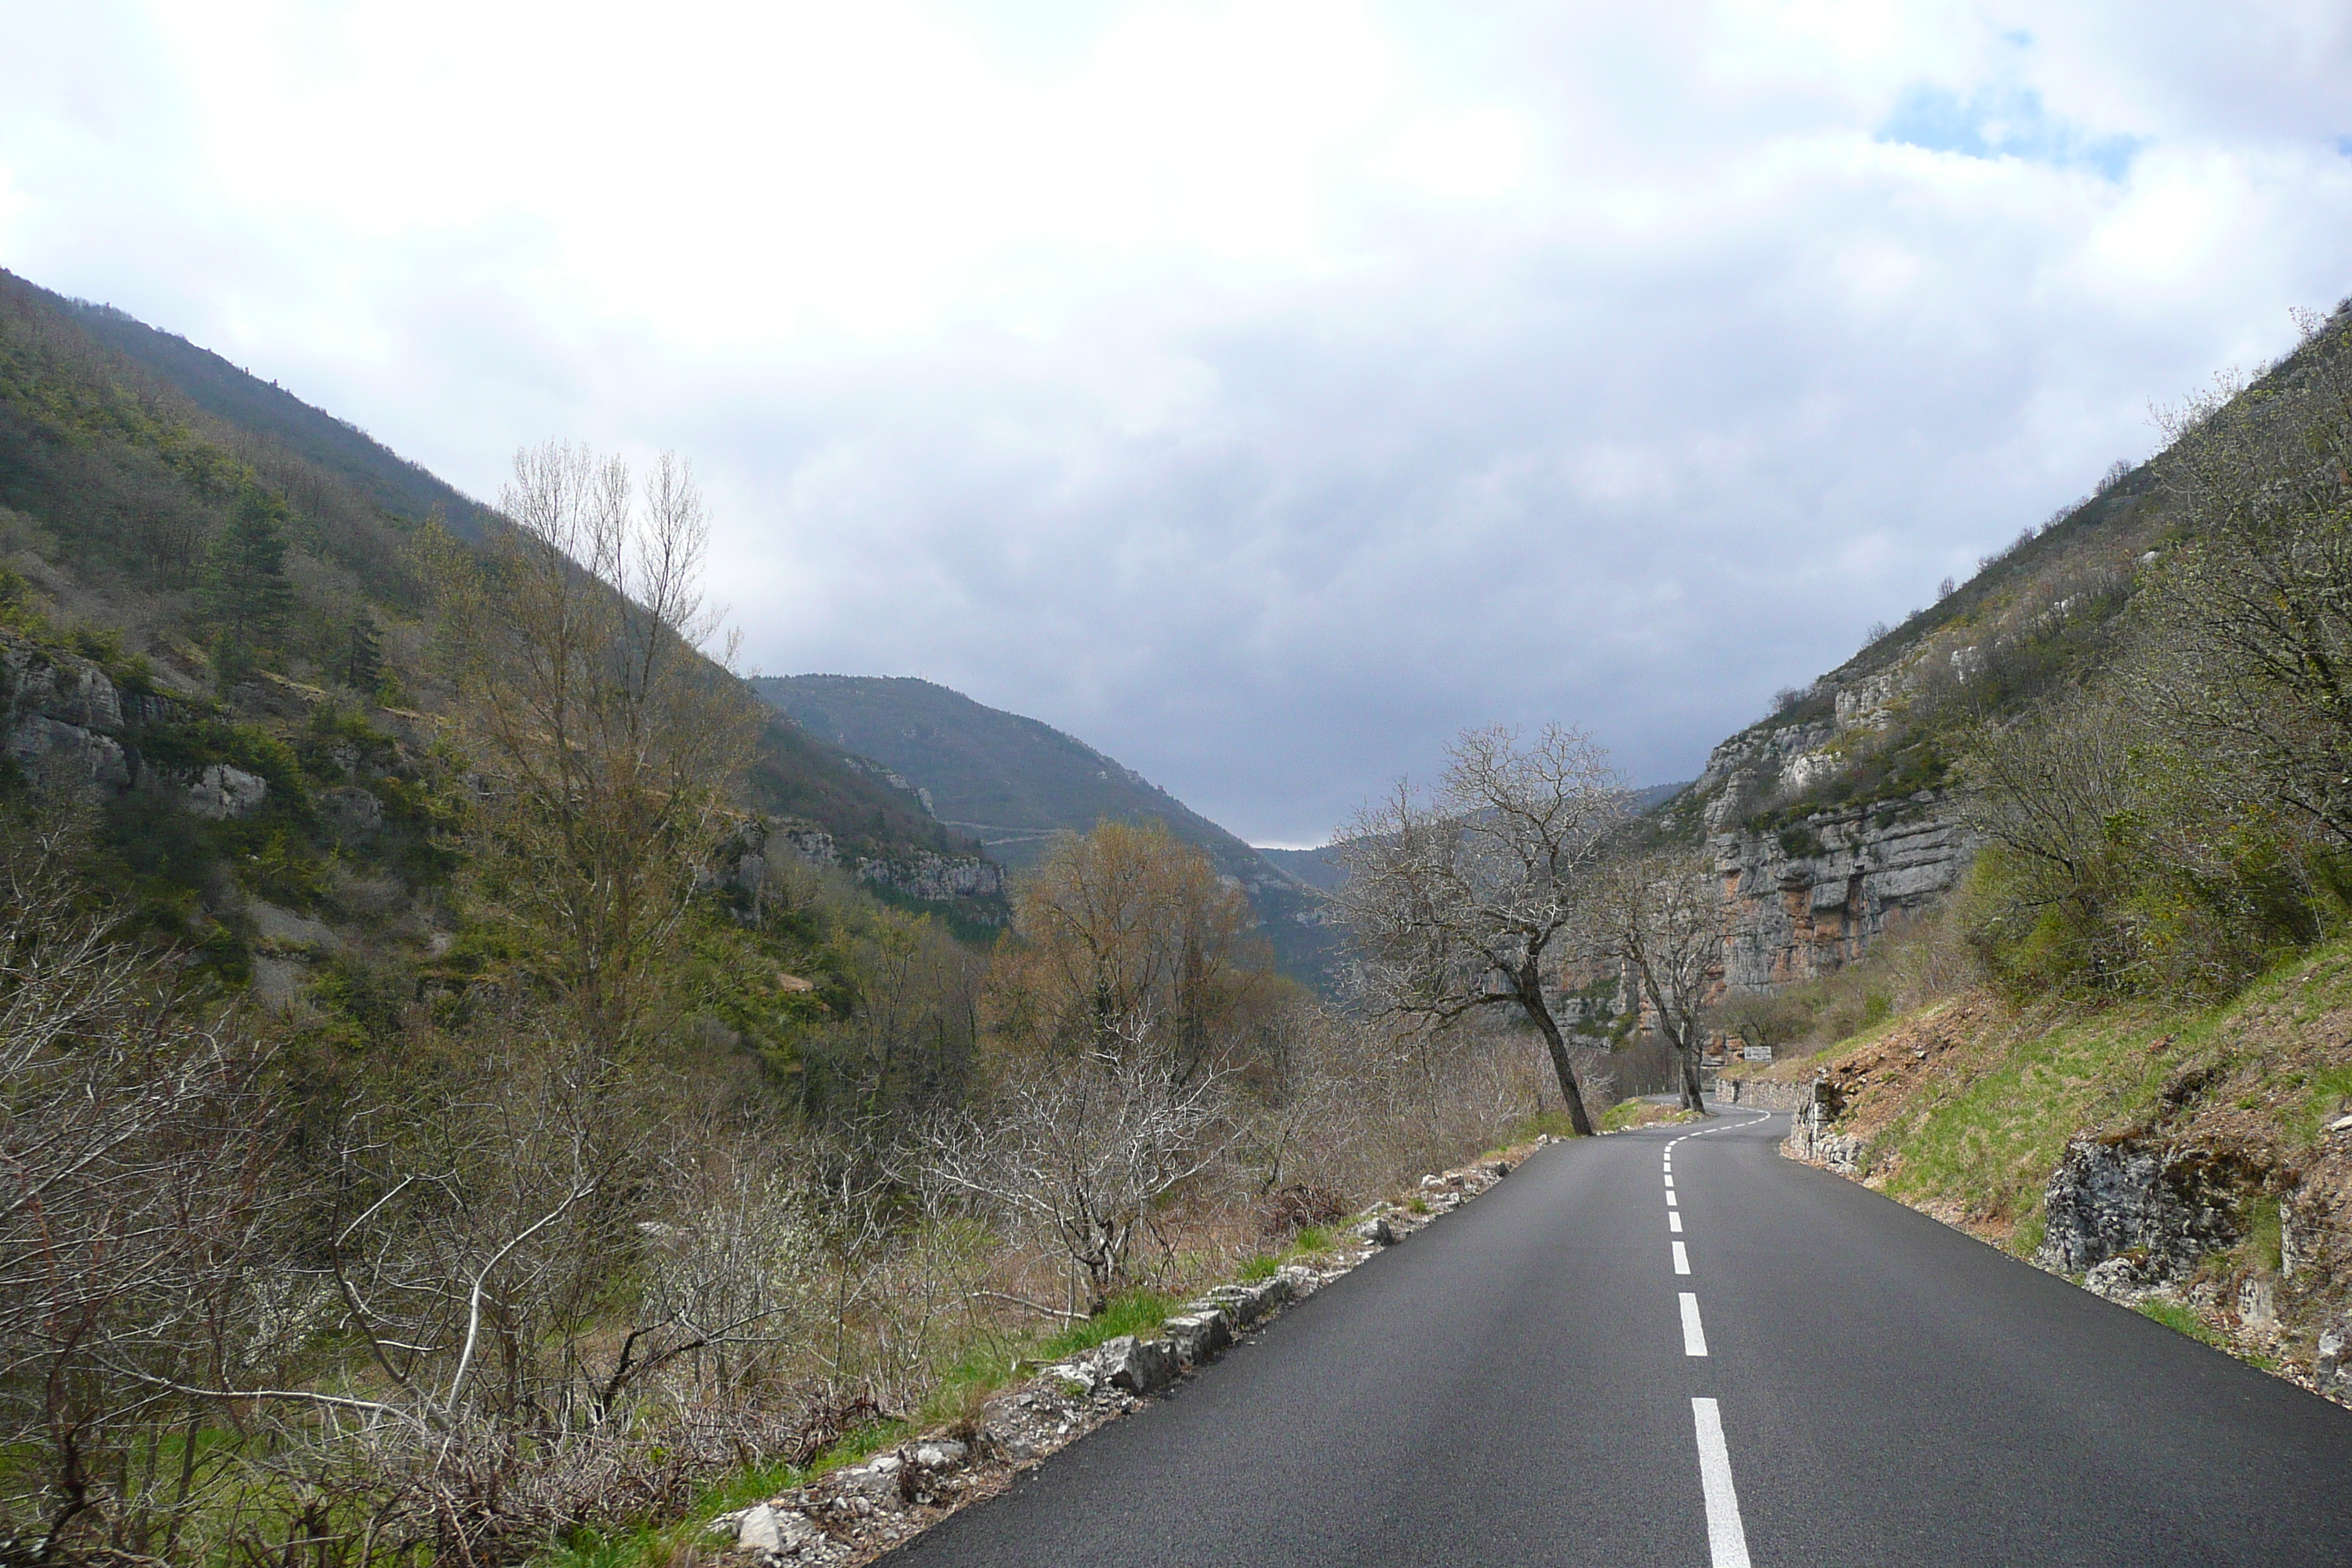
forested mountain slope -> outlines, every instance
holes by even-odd
[[[918,679],[814,674],[755,679],[758,695],[814,733],[883,764],[921,795],[941,821],[976,837],[992,858],[1016,868],[1035,862],[1058,834],[1087,832],[1102,821],[1162,822],[1176,838],[1202,849],[1218,871],[1242,884],[1285,969],[1313,984],[1326,980],[1334,948],[1308,886],[1255,849],[1116,761],[1039,721],[987,707],[947,688]]]
[[[8,758],[19,781],[69,757],[100,783],[103,849],[160,935],[195,942],[239,977],[270,938],[271,907],[350,928],[407,921],[456,870],[440,842],[439,711],[446,698],[415,544],[436,514],[474,533],[505,526],[494,514],[350,426],[182,341],[0,272],[0,616],[6,621]],[[827,742],[778,719],[767,724],[742,786],[745,805],[801,824],[801,841],[901,896],[943,900],[993,921],[1003,907],[975,841],[940,824]],[[191,815],[173,803],[224,769],[255,782],[252,804]]]
[[[248,439],[258,437],[339,478],[358,494],[393,515],[421,519],[438,510],[460,536],[477,537],[484,521],[481,505],[427,470],[389,450],[359,428],[237,367],[221,356],[109,306],[47,296],[95,342],[180,395],[188,404]]]

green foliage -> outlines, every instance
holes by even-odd
[[[352,624],[345,647],[333,667],[334,678],[352,690],[373,695],[382,686],[387,674],[383,662],[381,642],[372,616],[362,610]]]
[[[274,648],[283,637],[293,605],[292,590],[285,573],[287,510],[282,500],[254,489],[243,495],[226,524],[215,533],[206,551],[202,581],[202,597],[205,615],[215,627],[229,630],[256,648]]]
[[[1822,841],[1818,834],[1809,826],[1800,824],[1781,828],[1777,835],[1777,842],[1784,857],[1792,859],[1811,858],[1821,852]]]
[[[1565,1110],[1546,1111],[1523,1119],[1513,1127],[1507,1142],[1512,1145],[1531,1143],[1540,1137],[1549,1136],[1558,1139],[1565,1139],[1574,1135],[1572,1121]]]
[[[1619,1101],[1603,1115],[1601,1123],[1601,1131],[1621,1131],[1646,1126],[1680,1124],[1702,1120],[1699,1113],[1636,1098]]]
[[[2163,1082],[2198,1047],[2204,1034],[2165,1026],[2179,1021],[2145,1009],[2119,1009],[2079,1018],[2030,1037],[1987,1070],[1957,1083],[1887,1135],[1902,1155],[1887,1190],[1906,1199],[1939,1198],[1995,1221],[2021,1221],[2039,1213],[2044,1188],[2070,1138],[2087,1122],[2131,1116],[2151,1103]],[[2164,1050],[2151,1051],[2151,1044],[2173,1035]]]
[[[2283,1265],[2283,1220],[2279,1201],[2274,1195],[2259,1195],[2252,1201],[2246,1216],[2248,1228],[2244,1245],[2247,1257],[2257,1268],[2275,1273]]]
[[[1259,1254],[1244,1260],[1238,1272],[1238,1278],[1246,1282],[1257,1282],[1273,1278],[1279,1268],[1279,1260],[1271,1255]],[[1424,1204],[1416,1213],[1427,1211]]]
[[[2165,999],[2140,999],[2093,1008],[2046,1006],[2021,1018],[1987,1064],[1930,1082],[1870,1150],[1869,1168],[1889,1170],[1887,1191],[1907,1201],[1929,1201],[2012,1226],[2011,1247],[2030,1257],[2043,1237],[2041,1200],[2069,1140],[2089,1127],[2144,1125],[2159,1112],[2179,1115],[2231,1075],[2253,1070],[2261,1103],[2285,1104],[2281,1131],[2305,1142],[2352,1092],[2352,1068],[2333,1059],[2271,1067],[2273,1047],[2244,1045],[2247,1036],[2286,1011],[2307,1017],[2352,1004],[2352,943],[2338,942],[2278,967],[2227,1001],[2189,1010]],[[2247,1213],[2249,1260],[2274,1268],[2279,1221],[2274,1199],[2256,1198]]]
[[[1150,1290],[1137,1290],[1113,1296],[1098,1313],[1059,1332],[1038,1348],[1035,1360],[1061,1361],[1122,1335],[1147,1336],[1156,1331],[1179,1304],[1173,1298]]]

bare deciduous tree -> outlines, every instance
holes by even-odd
[[[218,1461],[164,1464],[152,1436],[172,1422],[197,1422],[185,1386],[281,1361],[289,1314],[270,1311],[268,1279],[255,1269],[273,1215],[259,1177],[271,1151],[267,1125],[256,1111],[263,1058],[192,1013],[173,992],[172,967],[125,942],[81,909],[83,892],[68,872],[84,826],[68,811],[30,822],[0,823],[0,1452],[8,1456],[0,1493],[0,1558],[110,1551],[140,1557],[169,1547],[218,1469]]]
[[[760,719],[751,698],[726,667],[733,644],[707,656],[718,622],[698,586],[709,527],[687,465],[666,454],[638,488],[623,460],[553,443],[520,453],[500,503],[512,526],[493,531],[481,553],[461,552],[445,538],[430,552],[466,731],[488,780],[482,805],[485,894],[540,936],[555,979],[591,1048],[611,1057],[641,1037],[656,999],[653,979],[720,831],[731,782],[751,752]]]
[[[1656,1030],[1676,1053],[1678,1091],[1685,1110],[1704,1110],[1699,1071],[1706,1038],[1706,1005],[1722,966],[1724,939],[1720,886],[1706,852],[1685,848],[1631,857],[1612,866],[1597,890],[1610,951],[1626,963],[1651,1011]]]
[[[1962,819],[1988,841],[2009,906],[1990,912],[1995,928],[2014,938],[2047,921],[2069,930],[2084,944],[2093,984],[2106,984],[2130,958],[2105,939],[2111,909],[2128,879],[2118,859],[2115,828],[2143,799],[2133,773],[2125,715],[2105,697],[2072,689],[1980,739],[1965,759]]]
[[[1342,834],[1339,858],[1349,874],[1332,902],[1353,936],[1352,989],[1381,1014],[1441,1027],[1489,1006],[1515,1008],[1541,1036],[1576,1131],[1589,1136],[1594,1131],[1548,989],[1556,961],[1555,942],[1575,920],[1609,830],[1623,816],[1622,794],[1603,752],[1580,731],[1549,725],[1528,745],[1503,729],[1465,731],[1451,747],[1440,785],[1425,796],[1402,782],[1387,799],[1361,809]]]
[[[1180,1079],[1166,1064],[1130,1041],[1123,1051],[1087,1051],[1066,1059],[1032,1059],[1013,1065],[986,1105],[935,1121],[906,1173],[911,1179],[970,1194],[1048,1238],[1085,1277],[1092,1311],[1132,1279],[1134,1241],[1158,1200],[1211,1166],[1220,1154],[1223,1085],[1212,1073]]]
[[[2352,341],[2352,314],[2304,321],[2309,353],[2250,388],[2229,377],[2161,417],[2173,444],[2161,465],[2168,487],[2186,503],[2193,531],[2167,564],[2148,616],[2152,635],[2143,639],[2140,695],[2150,711],[2168,715],[2181,741],[2214,766],[2248,774],[2267,797],[2301,815],[2340,845],[2352,845],[2352,353],[2315,341],[2330,333]]]

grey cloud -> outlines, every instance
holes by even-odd
[[[1643,782],[1695,773],[1707,746],[2011,537],[2152,441],[2145,405],[2287,342],[2286,304],[2330,302],[2352,285],[2352,170],[2328,144],[2350,90],[2336,23],[2249,43],[2194,19],[2160,30],[2129,8],[2012,46],[1990,34],[1973,64],[1840,82],[1803,68],[1749,81],[1622,6],[1571,16],[1544,5],[1432,40],[1432,65],[1534,114],[1539,166],[1520,195],[1482,207],[1340,190],[1326,266],[1281,268],[1188,252],[1039,247],[927,330],[876,339],[766,333],[758,300],[698,333],[663,326],[657,300],[611,310],[568,283],[558,238],[526,215],[359,239],[289,216],[218,212],[202,167],[151,153],[169,126],[116,120],[54,156],[26,127],[64,122],[0,108],[0,160],[33,205],[9,226],[14,264],[47,284],[117,302],[240,359],[487,497],[515,445],[554,435],[690,454],[709,483],[724,530],[716,580],[763,668],[922,674],[1075,732],[1248,837],[1307,842],[1466,723],[1581,721]],[[2120,235],[2100,226],[2167,179],[2181,202]],[[1901,147],[1872,144],[1906,104],[1953,114]],[[697,288],[689,247],[675,288]]]

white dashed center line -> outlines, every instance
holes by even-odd
[[[1682,1240],[1674,1240],[1672,1244],[1675,1274],[1687,1277],[1691,1272],[1685,1244]]]
[[[1717,1400],[1710,1398],[1692,1399],[1705,1500],[1712,1568],[1751,1568],[1727,1451]]]
[[[1664,1188],[1671,1189],[1675,1187],[1675,1180],[1671,1173],[1664,1176]]]
[[[1696,1296],[1690,1292],[1680,1292],[1679,1299],[1682,1328],[1686,1356],[1706,1357],[1707,1352]]]
[[[1670,1233],[1680,1233],[1683,1229],[1682,1217],[1676,1210],[1669,1210]]]
[[[1665,1194],[1667,1205],[1671,1208],[1678,1207],[1678,1198],[1676,1194],[1670,1191]]]

